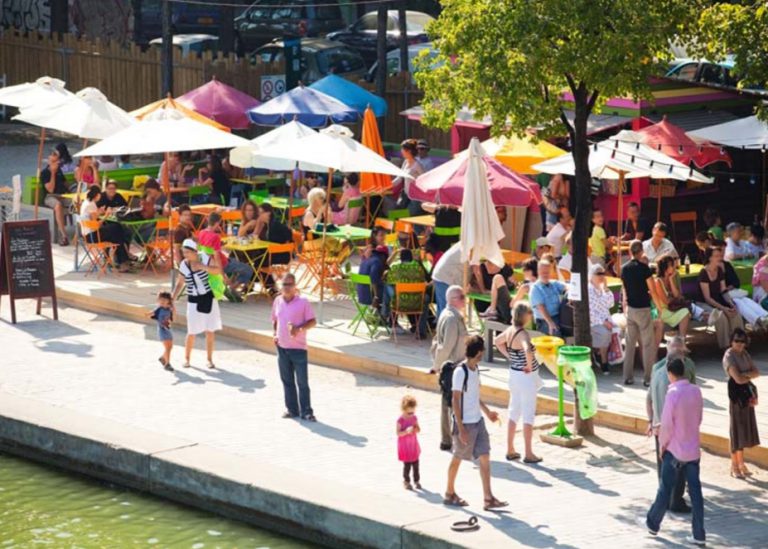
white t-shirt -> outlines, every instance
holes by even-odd
[[[658,249],[654,248],[652,243],[652,239],[649,239],[643,242],[643,247],[644,253],[650,263],[655,263],[657,259],[663,255],[671,255],[674,257],[678,257],[677,251],[671,241],[665,238],[661,240]]]
[[[188,296],[200,296],[211,292],[208,272],[203,270],[192,271],[190,265],[187,260],[183,260],[179,265],[179,271],[185,279],[185,283]],[[206,254],[199,254],[200,262],[205,265],[209,265],[210,259]]]
[[[449,248],[441,257],[435,266],[432,276],[433,280],[450,285],[463,285],[463,278],[464,274],[463,265],[461,259],[461,247],[460,243],[456,243]]]
[[[473,424],[479,422],[482,418],[482,414],[480,406],[480,382],[479,371],[476,367],[474,370],[467,366],[468,377],[467,386],[467,390],[463,394],[463,415],[462,422],[465,424]],[[465,376],[464,369],[460,363],[454,367],[452,386],[452,390],[462,392],[463,388]]]
[[[563,249],[565,242],[565,238],[569,230],[560,223],[556,223],[548,233],[547,232],[546,238],[552,247],[552,252],[555,258],[561,258]]]
[[[82,224],[82,221],[89,221],[94,219],[93,214],[98,212],[98,207],[96,203],[88,200],[84,200],[81,205],[80,212],[81,226],[81,230],[84,237],[95,231],[93,229],[87,228]]]
[[[753,255],[753,252],[748,241],[740,240],[738,243],[734,242],[730,237],[726,239],[726,245],[724,259],[729,261],[738,256],[749,256]]]

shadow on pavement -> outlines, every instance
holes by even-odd
[[[530,466],[513,466],[510,462],[491,461],[491,477],[511,481],[516,483],[529,484],[538,487],[552,487],[550,483],[537,479],[533,474],[525,469]]]
[[[240,392],[249,393],[253,393],[258,389],[262,389],[266,387],[266,382],[262,379],[253,379],[238,373],[220,369],[218,367],[214,369],[193,368],[196,370],[202,372],[206,375],[215,379],[215,381],[231,387],[237,388]]]
[[[205,380],[196,376],[192,376],[187,373],[183,370],[179,368],[175,368],[174,375],[176,377],[176,381],[172,385],[177,385],[182,383],[203,384],[205,383]]]
[[[342,442],[354,447],[365,447],[368,441],[367,437],[355,435],[347,432],[342,429],[326,424],[319,422],[315,422],[299,421],[299,425],[316,434],[323,437]]]
[[[602,488],[584,472],[576,470],[563,468],[549,468],[540,464],[536,464],[531,466],[548,474],[558,480],[570,484],[575,487],[581,489],[600,495],[611,497],[617,497],[621,494],[612,490],[607,490]]]
[[[12,324],[4,320],[2,322],[6,323],[10,327],[20,330],[39,340],[46,340],[86,335],[87,332],[75,326],[66,323],[62,321],[54,321],[48,318],[37,318],[33,320],[17,322],[17,324]]]
[[[92,345],[78,342],[56,341],[43,341],[35,344],[36,348],[44,352],[59,354],[68,354],[77,356],[81,358],[86,358],[94,356],[91,353]]]

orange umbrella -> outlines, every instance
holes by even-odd
[[[160,109],[174,109],[182,113],[187,117],[199,122],[212,126],[222,131],[231,132],[230,128],[221,124],[202,115],[193,110],[186,107],[174,100],[170,95],[167,98],[151,103],[129,113],[131,115],[140,120],[150,113]]]
[[[384,151],[377,124],[376,118],[373,111],[369,105],[364,113],[361,143],[365,146],[384,157]],[[370,173],[361,173],[360,182],[360,189],[362,194],[381,194],[392,189],[392,183],[390,175]]]

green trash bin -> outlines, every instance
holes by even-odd
[[[583,346],[564,346],[559,348],[558,357],[558,366],[563,366],[563,378],[572,378],[579,400],[579,414],[582,419],[589,419],[597,413],[597,390],[596,379],[592,367],[591,348]]]

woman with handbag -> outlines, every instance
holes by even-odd
[[[690,305],[683,297],[677,282],[676,258],[671,255],[665,254],[657,259],[657,273],[653,280],[658,301],[663,307],[658,313],[658,316],[663,323],[673,328],[677,328],[680,336],[684,338],[686,337],[691,315]]]
[[[757,389],[751,381],[759,376],[759,372],[746,348],[748,341],[746,333],[743,329],[735,329],[731,338],[731,346],[725,353],[723,359],[723,366],[729,376],[728,383],[730,426],[731,467],[731,476],[742,479],[752,474],[747,468],[744,462],[743,450],[760,444],[755,411],[757,403]]]
[[[184,367],[189,369],[191,353],[197,334],[205,333],[206,338],[207,366],[211,369],[215,368],[213,361],[213,354],[215,339],[215,332],[222,329],[222,325],[218,303],[210,286],[209,275],[221,275],[223,271],[220,264],[219,254],[215,253],[211,255],[199,255],[196,241],[187,238],[182,244],[183,259],[179,266],[178,282],[174,294],[174,301],[178,299],[182,289],[186,288],[188,302],[186,315],[187,319],[187,334],[185,344],[185,358]]]

